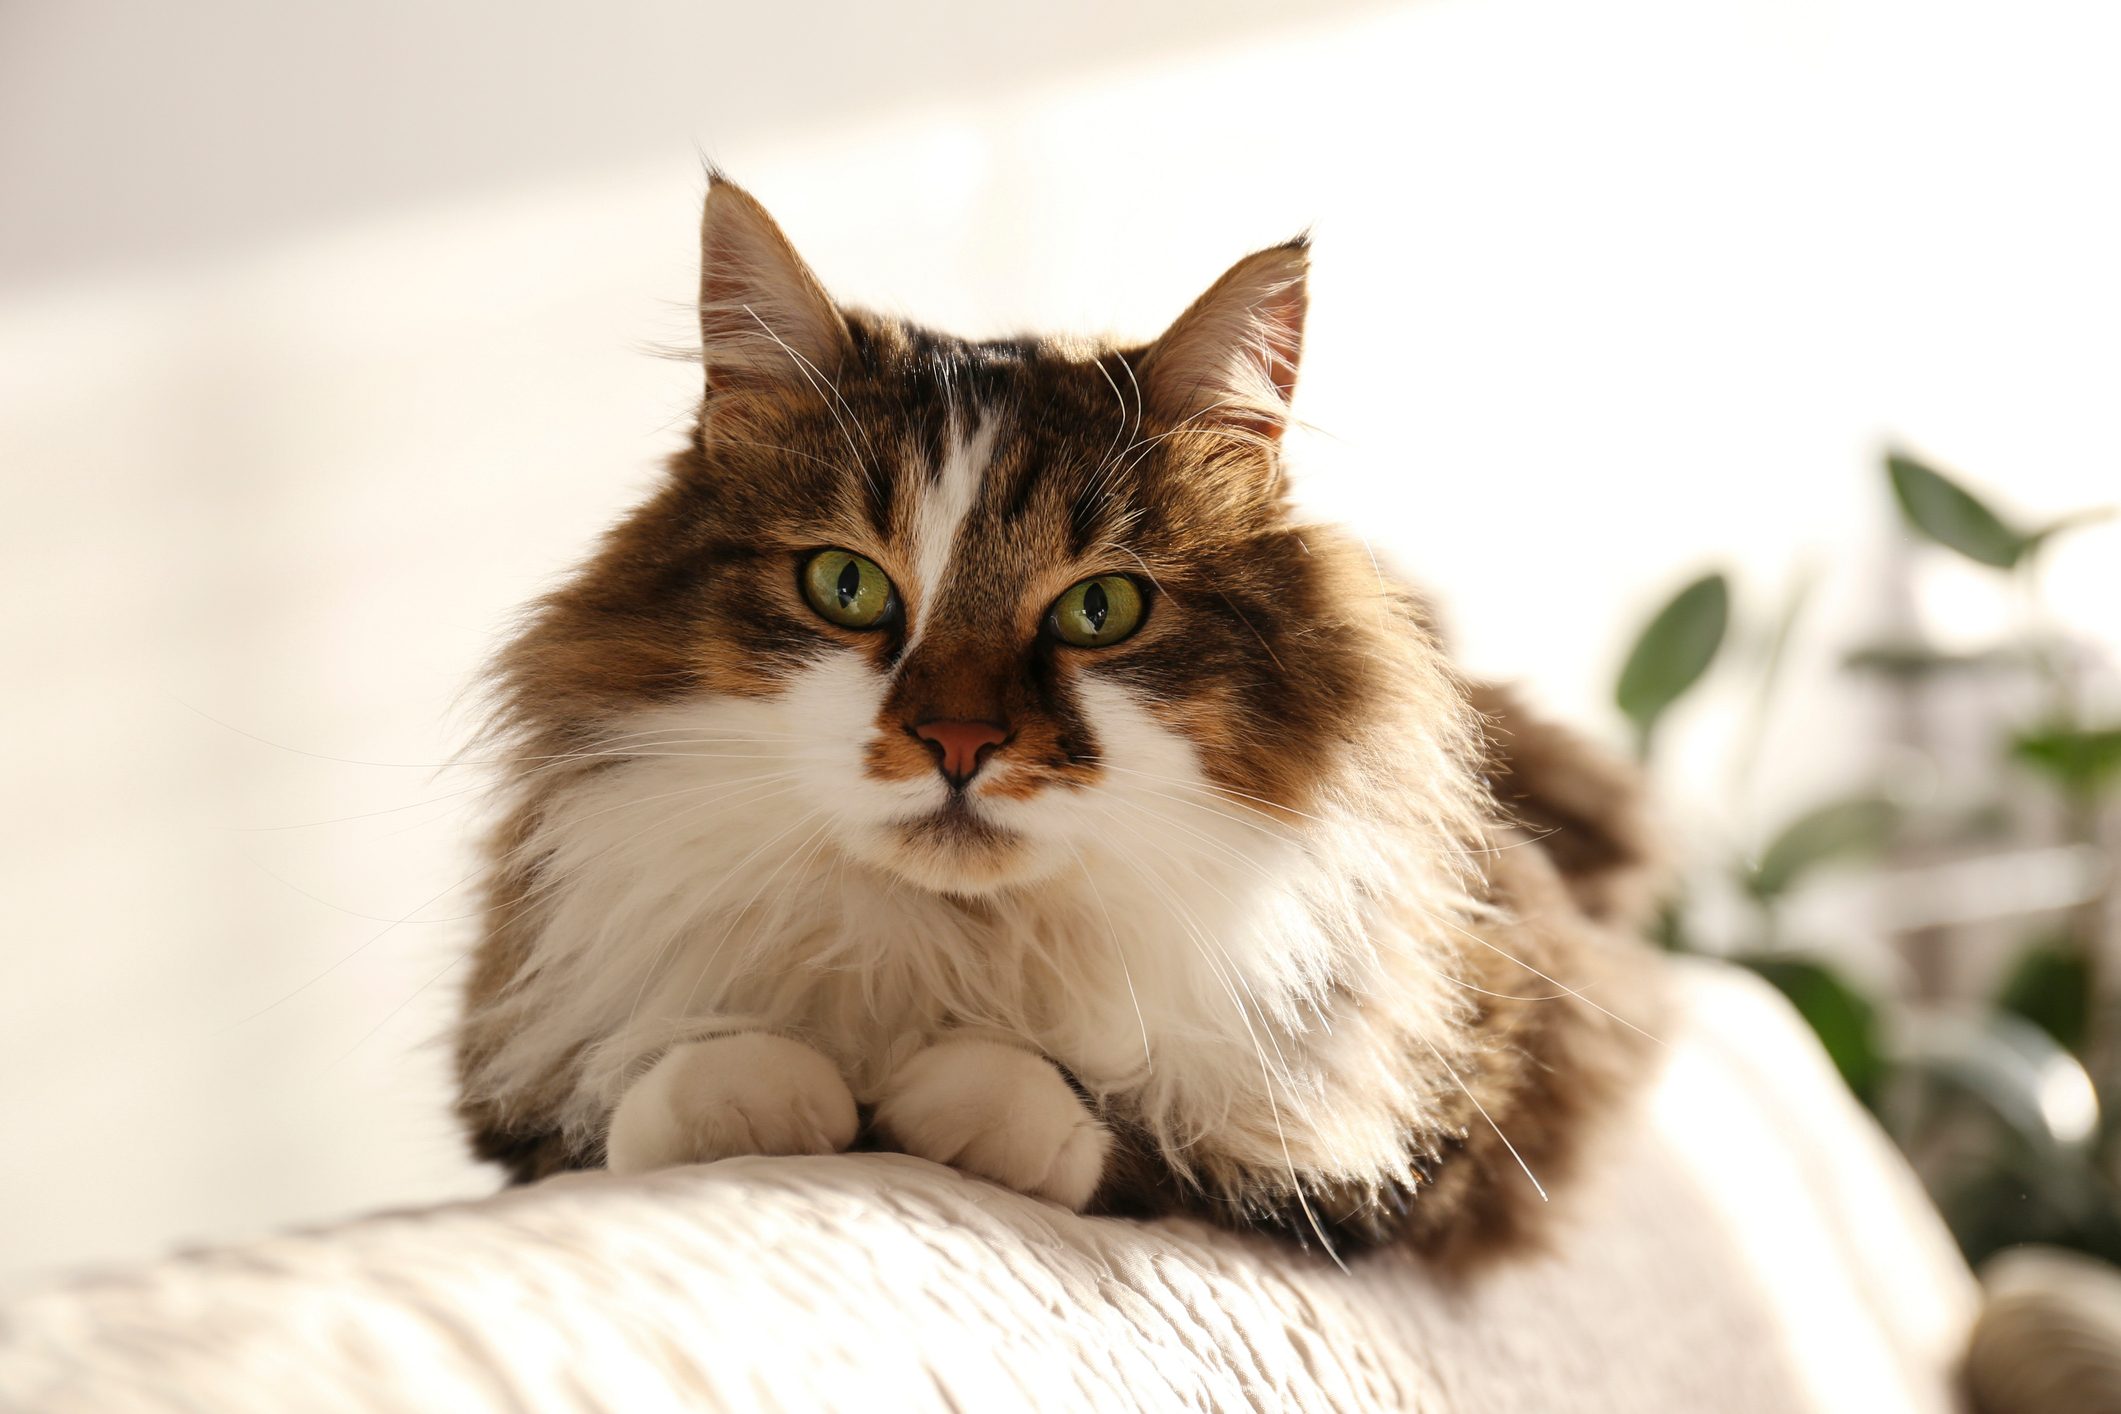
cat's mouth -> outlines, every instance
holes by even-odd
[[[905,842],[918,847],[957,851],[971,856],[1013,849],[1022,844],[1022,837],[1018,832],[997,824],[985,814],[963,793],[953,792],[943,804],[933,811],[901,822],[898,829]]]
[[[890,828],[894,837],[890,863],[896,872],[925,887],[949,894],[989,894],[1035,873],[1031,844],[1021,832],[1002,826],[986,815],[964,794],[954,792],[942,805],[927,813],[903,819]]]

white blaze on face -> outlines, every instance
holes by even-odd
[[[918,595],[918,607],[909,601],[908,608],[913,614],[912,635],[907,645],[908,654],[917,646],[933,607],[940,597],[960,535],[991,463],[998,434],[994,418],[982,413],[968,434],[953,413],[949,443],[935,480],[922,483],[914,521],[911,571],[915,581],[911,592]]]

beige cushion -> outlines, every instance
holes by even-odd
[[[1089,1220],[902,1156],[742,1160],[624,1180],[583,1174],[489,1199],[190,1256],[17,1300],[0,1310],[0,1408],[217,1410],[921,1407],[970,1409],[1175,1407],[1459,1411],[1943,1411],[1976,1300],[1975,1286],[1906,1168],[1840,1086],[1809,1036],[1779,998],[1746,975],[1697,964],[1684,968],[1665,1076],[1566,1203],[1558,1249],[1456,1287],[1396,1253],[1334,1265],[1276,1244],[1188,1225]]]

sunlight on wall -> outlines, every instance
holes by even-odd
[[[357,217],[255,248],[42,287],[0,285],[0,547],[21,588],[0,640],[19,687],[0,702],[9,811],[0,896],[13,946],[0,963],[0,1116],[38,1163],[0,1167],[13,1274],[485,1186],[455,1150],[438,1047],[467,931],[465,778],[392,763],[439,763],[463,738],[451,705],[504,622],[640,490],[681,435],[697,371],[643,350],[689,340],[698,141],[769,204],[836,292],[975,334],[1036,325],[1152,333],[1243,251],[1315,226],[1318,268],[1296,450],[1309,503],[1359,524],[1381,554],[1438,589],[1471,664],[1527,682],[1535,699],[1617,739],[1606,686],[1637,619],[1685,574],[1733,566],[1755,631],[1800,554],[1820,568],[1819,628],[1753,789],[1733,793],[1719,766],[1728,711],[1692,703],[1675,725],[1699,795],[1741,830],[1868,767],[1877,731],[1831,664],[1875,610],[1891,525],[1876,454],[1901,438],[2038,514],[2120,496],[2120,214],[2110,194],[2121,93],[2110,81],[2121,19],[2100,5],[1438,2],[1171,57],[1129,59],[1004,95],[878,96],[879,114],[722,143],[706,130],[602,170]],[[2121,534],[2108,527],[2063,546],[2048,572],[2060,613],[2121,647]]]

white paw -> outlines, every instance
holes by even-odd
[[[815,1049],[785,1037],[753,1031],[674,1046],[625,1092],[613,1115],[607,1137],[607,1166],[614,1172],[629,1173],[738,1155],[824,1154],[844,1150],[853,1142],[858,1124],[854,1099],[835,1065]]]
[[[1101,1180],[1111,1138],[1049,1061],[1013,1046],[989,1041],[950,1041],[923,1050],[892,1074],[876,1112],[876,1125],[893,1147],[1079,1210],[1087,1204]]]

